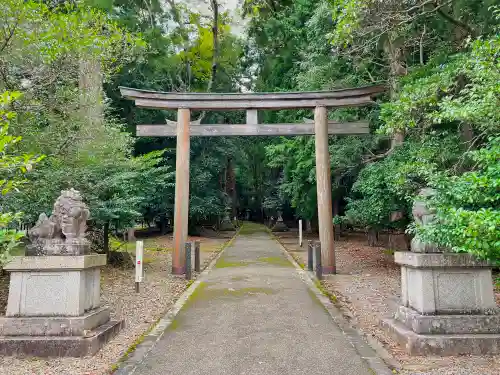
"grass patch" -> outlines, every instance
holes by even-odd
[[[221,298],[245,298],[243,297],[259,294],[272,295],[278,293],[275,289],[263,287],[247,287],[243,288],[235,289],[231,288],[211,289],[204,288],[198,293],[195,296],[193,295],[188,302],[189,304],[194,303],[198,301],[207,301],[216,299]]]
[[[153,257],[143,256],[143,264],[150,264],[154,262],[155,260],[155,258]]]
[[[158,323],[162,318],[161,316],[129,346],[123,356],[115,363],[110,367],[110,372],[111,374],[118,370],[120,366],[130,355],[132,353],[136,350],[137,346],[141,344],[149,333],[155,328]]]
[[[333,294],[328,291],[325,287],[322,282],[316,279],[314,281],[315,285],[321,292],[323,294],[327,297],[328,297],[331,302],[333,303],[337,303],[337,297]]]
[[[292,257],[297,263],[301,269],[305,270],[306,266],[302,261],[303,260],[299,257],[291,253],[290,253]]]
[[[206,282],[200,282],[197,287],[189,297],[188,299],[182,308],[181,311],[184,309],[189,307],[192,303],[200,298],[203,292],[204,292],[208,285]]]
[[[286,267],[292,267],[293,265],[286,259],[282,257],[277,256],[275,257],[260,257],[258,258],[258,262],[268,263],[269,264],[281,266]]]
[[[395,250],[393,249],[387,249],[383,250],[383,253],[386,255],[393,255],[395,254]]]
[[[265,225],[251,222],[244,222],[239,232],[239,234],[244,235],[248,235],[256,233],[267,232],[268,232],[267,228]]]
[[[205,244],[201,243],[200,250],[202,252],[215,252],[221,250],[221,249],[224,244]]]
[[[216,265],[215,263],[215,268],[222,268],[241,267],[245,267],[249,265],[249,262],[243,261],[232,262],[222,257],[217,261]]]

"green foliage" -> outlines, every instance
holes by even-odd
[[[19,240],[23,237],[23,233],[11,228],[21,217],[21,213],[4,212],[3,197],[8,194],[13,190],[17,192],[19,188],[25,181],[25,174],[32,169],[33,165],[41,160],[41,157],[35,157],[32,155],[18,152],[15,148],[16,144],[21,141],[21,137],[16,137],[9,134],[9,122],[15,117],[15,113],[8,110],[8,105],[21,95],[15,92],[5,92],[0,95],[0,189],[0,252],[0,266],[8,260],[10,251],[19,244]]]
[[[119,23],[132,30],[140,31],[148,46],[147,52],[142,58],[127,65],[106,87],[116,114],[126,120],[132,130],[136,125],[142,123],[164,123],[166,118],[175,120],[175,113],[167,111],[137,109],[132,101],[124,101],[118,90],[119,85],[165,91],[194,91],[202,92],[208,89],[215,91],[235,91],[239,72],[240,41],[231,34],[227,15],[221,11],[218,26],[218,46],[215,77],[212,77],[212,70],[214,51],[212,20],[181,4],[169,3],[159,7],[155,6],[149,7],[143,2],[114,1],[109,3],[99,2],[100,7],[114,15]],[[217,217],[223,215],[231,204],[222,178],[228,174],[228,160],[239,156],[238,139],[230,138],[192,138],[191,143],[190,176],[190,203],[189,207],[190,223],[193,227],[200,222],[211,220],[215,221]],[[142,138],[137,140],[134,149],[135,154],[140,155],[156,150],[166,149],[163,165],[175,169],[175,139],[154,139]],[[172,186],[168,192],[159,191],[154,203],[148,204],[146,211],[146,220],[173,218],[174,200]],[[241,122],[241,114],[233,114],[208,112],[204,114],[203,122],[211,123],[228,122]],[[191,119],[195,120],[200,117],[200,113],[193,111]]]
[[[15,117],[15,113],[8,110],[7,107],[12,101],[20,97],[20,92],[5,92],[0,95],[0,186],[1,195],[5,195],[12,190],[17,190],[20,185],[25,181],[24,178],[25,173],[32,168],[33,163],[39,162],[42,158],[35,158],[29,154],[16,153],[16,144],[20,142],[22,138],[18,136],[9,135],[9,124]]]
[[[152,185],[155,181],[148,172],[163,174],[167,172],[157,167],[158,159],[152,165],[150,161],[131,159],[132,139],[114,119],[105,117],[107,107],[101,91],[102,81],[110,79],[120,67],[135,59],[135,54],[145,46],[142,40],[120,28],[107,14],[79,3],[62,3],[58,6],[50,8],[42,2],[10,0],[1,4],[1,20],[9,32],[0,37],[0,70],[0,87],[12,87],[22,92],[23,96],[14,104],[18,115],[10,124],[13,133],[23,137],[16,145],[21,153],[47,154],[46,158],[24,180],[23,190],[16,194],[6,194],[1,206],[13,212],[23,212],[22,223],[33,224],[41,212],[49,214],[60,191],[72,187],[81,191],[91,210],[92,226],[99,227],[110,222],[118,229],[131,224],[143,213],[142,204],[153,197],[151,190],[162,191],[144,183],[144,189],[138,190],[142,178]]]
[[[428,227],[411,229],[418,235],[457,251],[467,251],[488,259],[498,259],[498,145],[500,86],[498,8],[493,0],[375,2],[362,0],[245,0],[242,4],[249,36],[243,41],[231,34],[229,16],[220,8],[215,44],[211,18],[171,1],[97,0],[52,3],[35,1],[7,0],[0,3],[0,20],[5,32],[0,37],[0,91],[23,92],[13,107],[18,116],[2,112],[0,151],[2,228],[13,227],[19,211],[25,213],[21,220],[32,223],[40,212],[49,212],[60,190],[72,187],[81,190],[90,207],[94,227],[126,228],[141,218],[149,222],[165,221],[173,217],[174,197],[175,139],[134,139],[120,123],[125,122],[130,130],[140,123],[164,123],[165,118],[176,119],[172,111],[138,109],[119,94],[118,85],[165,91],[232,92],[245,88],[252,91],[327,90],[387,81],[390,92],[378,98],[380,107],[330,110],[329,118],[341,121],[369,120],[374,136],[329,137],[329,145],[336,224],[348,222],[373,229],[404,228],[411,222],[410,208],[416,193],[423,187],[433,186],[437,192],[430,202],[437,212],[437,221]],[[244,138],[192,138],[190,161],[190,221],[193,225],[225,215],[230,207],[273,216],[279,209],[313,221],[317,211],[314,137]],[[301,122],[312,115],[309,110],[260,112],[262,122]],[[193,121],[201,117],[204,123],[242,123],[244,113],[192,112]],[[11,247],[18,240],[15,233],[3,229],[1,241]],[[32,155],[48,155],[43,161]]]
[[[340,46],[347,47],[353,40],[353,33],[361,27],[363,14],[367,9],[369,5],[369,1],[365,0],[342,0],[338,1],[328,0],[332,8],[332,17],[336,22],[336,27],[329,36],[332,40],[332,43]]]
[[[430,206],[436,210],[436,220],[430,225],[414,228],[417,234],[427,241],[435,243],[458,252],[469,252],[479,257],[496,261],[500,261],[500,240],[499,235],[500,219],[500,137],[492,137],[485,147],[468,153],[475,165],[473,169],[457,176],[438,174],[430,184],[436,189],[436,193],[429,202]]]
[[[346,216],[348,221],[357,225],[381,229],[386,227],[405,228],[411,218],[410,213],[414,197],[422,187],[426,186],[437,171],[451,166],[457,159],[460,152],[459,141],[457,137],[453,135],[436,133],[425,137],[409,139],[400,147],[390,155],[381,161],[367,165],[360,173],[352,188],[352,197],[348,198]],[[394,212],[399,212],[403,214],[395,221],[390,215]]]
[[[296,208],[297,214],[311,220],[316,212],[316,204],[317,200],[316,191],[316,187],[314,147],[314,139],[311,137],[303,137],[283,138],[279,144],[268,146],[266,149],[269,165],[274,168],[282,168],[283,172],[283,177],[280,186],[281,193],[290,200],[292,207]]]
[[[143,46],[142,42],[119,28],[116,23],[112,22],[106,14],[95,9],[84,6],[79,3],[67,2],[62,3],[58,8],[52,9],[42,1],[6,0],[0,4],[0,22],[10,31],[4,34],[3,39],[2,52],[9,52],[9,55],[3,55],[4,62],[16,63],[29,63],[33,66],[51,64],[62,59],[68,62],[68,56],[79,57],[83,56],[98,58],[105,67],[104,71],[110,73],[124,63],[124,51]]]
[[[500,104],[500,64],[497,53],[500,49],[500,35],[496,36],[490,39],[472,41],[471,51],[463,52],[452,56],[445,62],[440,58],[415,71],[412,75],[401,81],[404,85],[395,101],[382,104],[381,115],[384,125],[380,130],[387,133],[419,127],[427,128],[441,124],[445,125],[451,122],[471,124],[480,132],[491,133],[497,131],[500,120],[498,108]]]

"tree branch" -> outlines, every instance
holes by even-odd
[[[9,32],[4,41],[4,42],[0,48],[0,53],[2,53],[5,49],[9,43],[11,39],[12,39],[17,28],[19,23],[19,17],[18,17],[15,22],[11,29],[9,26]]]
[[[475,37],[475,32],[470,26],[463,22],[454,18],[443,10],[441,5],[439,8],[437,2],[435,2],[435,5],[438,16],[439,15],[446,20],[451,23],[459,27],[468,32],[471,36]]]

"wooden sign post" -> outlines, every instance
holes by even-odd
[[[299,223],[299,247],[302,247],[303,239],[302,221],[300,218]]]
[[[143,241],[136,241],[135,267],[135,289],[136,293],[139,293],[140,289],[139,285],[143,280]]]

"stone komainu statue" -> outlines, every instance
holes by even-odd
[[[90,243],[85,237],[85,232],[87,228],[86,223],[90,214],[87,206],[83,201],[82,197],[79,191],[72,189],[61,192],[54,205],[52,216],[47,217],[44,213],[40,214],[39,218],[36,224],[28,233],[31,243],[28,247],[27,255],[82,255],[90,253]]]
[[[423,188],[419,193],[417,197],[414,201],[412,209],[412,213],[416,224],[420,226],[424,226],[430,224],[434,220],[436,215],[434,210],[428,207],[426,200],[428,198],[435,194],[435,190],[428,188]],[[438,247],[434,244],[425,242],[421,240],[417,235],[411,240],[411,251],[421,253],[439,253],[443,252],[443,249]]]

